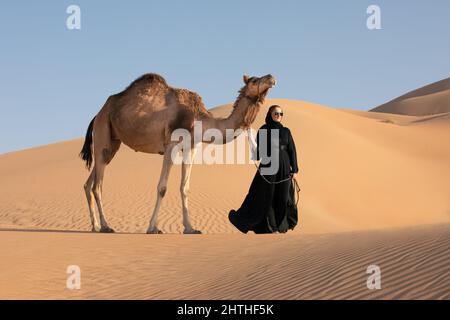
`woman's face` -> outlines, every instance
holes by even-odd
[[[276,107],[272,110],[271,114],[272,118],[275,122],[281,122],[283,115],[282,109],[279,107]]]

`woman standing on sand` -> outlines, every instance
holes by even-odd
[[[258,131],[255,149],[256,160],[261,160],[260,148],[260,143],[267,142],[267,156],[270,160],[273,148],[278,148],[278,169],[275,174],[265,175],[260,170],[271,166],[271,160],[267,163],[260,163],[258,170],[255,175],[245,199],[240,208],[229,212],[229,220],[237,229],[244,233],[251,231],[258,233],[286,233],[289,229],[293,230],[297,223],[298,219],[294,193],[294,185],[292,180],[298,171],[297,158],[295,145],[290,130],[281,124],[283,113],[280,106],[276,105],[272,105],[269,109],[265,119],[265,123]],[[266,132],[266,139],[261,140],[262,129]],[[278,138],[278,141],[273,140]]]

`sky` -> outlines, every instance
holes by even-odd
[[[270,73],[276,76],[279,84],[269,92],[269,98],[284,98],[310,101],[334,107],[367,110],[416,88],[449,77],[450,71],[450,0],[411,0],[281,1],[252,0],[242,1],[153,1],[103,1],[65,0],[27,1],[2,1],[0,13],[0,138],[0,154],[26,148],[84,136],[90,120],[102,107],[108,96],[121,91],[136,78],[147,72],[160,73],[171,86],[187,88],[200,94],[208,108],[233,102],[242,83],[242,74],[263,75]],[[66,27],[67,9],[72,4],[79,6],[81,11],[81,30],[71,30]],[[381,11],[381,30],[369,30],[366,25],[368,5],[378,5]]]

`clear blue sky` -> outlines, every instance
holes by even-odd
[[[419,1],[400,0],[390,1],[366,0],[340,1],[255,1],[106,1],[64,0],[18,1],[2,2],[0,12],[0,109],[0,153],[83,136],[89,122],[110,94],[119,92],[138,76],[147,72],[161,73],[172,86],[189,88],[201,94],[208,108],[233,101],[242,83],[242,74],[259,75],[273,73],[278,79],[278,86],[271,91],[270,97],[307,100],[335,107],[345,107],[366,110],[417,87],[448,77],[450,72],[450,0]],[[367,8],[371,3],[381,6],[382,30],[369,31],[366,26]],[[66,29],[67,8],[71,3],[81,6],[81,31]]]

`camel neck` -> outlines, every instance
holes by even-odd
[[[220,118],[220,119],[211,117],[203,119],[202,124],[202,128],[203,132],[209,129],[216,129],[220,131],[226,139],[225,139],[224,143],[228,142],[235,138],[239,135],[238,129],[243,129],[247,120],[252,123],[257,112],[259,108],[259,106],[249,98],[244,96],[239,96],[234,105],[233,110],[230,115],[226,118]],[[235,131],[236,135],[231,136],[229,132]],[[250,111],[255,114],[248,115],[249,109],[254,109]],[[253,104],[254,106],[249,105]]]
[[[243,95],[240,95],[236,101],[232,112],[228,118],[231,126],[235,129],[241,128],[247,125],[250,125],[254,120],[259,110],[259,104],[256,100]]]

